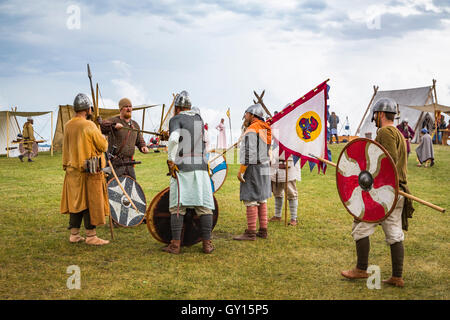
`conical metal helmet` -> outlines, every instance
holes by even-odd
[[[260,103],[249,106],[246,110],[245,113],[247,113],[247,112],[258,117],[262,119],[264,118],[264,110],[261,105],[262,104],[258,104]]]
[[[396,101],[390,98],[381,98],[375,102],[373,109],[373,112],[372,121],[374,121],[374,116],[376,112],[396,113],[398,112],[397,108],[397,104]]]
[[[73,103],[74,111],[76,112],[88,109],[92,107],[91,101],[90,100],[88,96],[82,93],[79,93],[75,98]]]
[[[190,109],[192,105],[191,102],[188,92],[183,90],[183,91],[178,94],[175,99],[174,105],[176,106],[174,107],[186,108]]]

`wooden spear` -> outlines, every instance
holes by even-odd
[[[426,201],[409,194],[404,192],[400,190],[398,190],[398,193],[403,196],[412,200],[416,201],[433,209],[439,211],[443,213],[445,212],[445,209]],[[337,164],[334,163],[325,159],[310,154],[308,155],[319,160],[322,162],[323,162],[334,167],[337,167]]]

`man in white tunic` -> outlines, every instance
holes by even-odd
[[[272,190],[275,200],[275,215],[268,221],[273,222],[281,221],[282,217],[283,199],[286,186],[286,166],[287,164],[288,170],[287,201],[288,200],[291,217],[289,225],[293,226],[297,226],[298,193],[296,183],[296,182],[301,180],[301,173],[300,164],[299,160],[295,165],[292,157],[289,157],[287,163],[286,162],[284,152],[280,157],[279,154],[278,146],[272,150],[271,169],[271,180]]]
[[[175,116],[171,118],[169,124],[168,161],[169,172],[172,177],[170,184],[169,210],[171,214],[171,224],[172,238],[171,243],[162,250],[174,254],[180,253],[181,236],[186,208],[193,208],[200,219],[203,248],[203,253],[211,253],[214,249],[211,240],[211,233],[213,221],[213,210],[215,209],[211,182],[208,172],[204,136],[204,123],[199,113],[191,110],[191,102],[187,91],[182,91],[175,99]]]

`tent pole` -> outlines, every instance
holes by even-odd
[[[51,134],[50,132],[51,138],[51,156],[53,156],[53,110],[51,113]]]
[[[21,132],[19,124],[16,116],[14,115],[16,114],[13,114],[17,127],[19,132]],[[13,108],[15,109],[13,110],[12,106],[11,108],[13,112],[17,112],[17,107]]]
[[[145,113],[146,109],[144,107],[143,111],[142,122],[142,128],[141,126],[142,130],[145,130],[144,127]]]
[[[165,105],[164,103],[162,107],[161,118],[159,130],[160,131],[157,131],[161,133],[163,121],[164,113]]]
[[[9,158],[9,111],[6,112],[7,129],[7,158]]]
[[[61,129],[63,135],[64,133],[64,127],[63,118],[61,106],[60,104],[59,108],[58,113],[60,117],[59,116],[61,123]]]
[[[372,97],[366,110],[358,127],[356,131],[355,136],[357,136],[360,130],[360,128],[362,124],[365,119],[366,115],[369,110],[372,103],[374,99],[379,87],[374,85],[373,88],[374,88],[374,92]]]
[[[437,103],[436,86],[436,81],[437,80],[433,79],[433,83],[434,101],[434,107],[435,125],[435,132],[436,144],[438,144],[438,128],[437,109],[436,105]]]

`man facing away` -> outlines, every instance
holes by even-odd
[[[204,123],[199,113],[190,109],[192,105],[188,92],[183,91],[175,97],[175,116],[170,119],[169,126],[168,157],[167,161],[169,173],[172,177],[170,183],[169,208],[171,216],[171,226],[172,238],[170,244],[162,249],[163,251],[174,254],[180,254],[181,237],[186,209],[193,208],[200,221],[203,252],[207,254],[212,253],[214,248],[211,242],[211,234],[213,222],[213,212],[215,208],[211,181],[208,172],[204,136]]]

